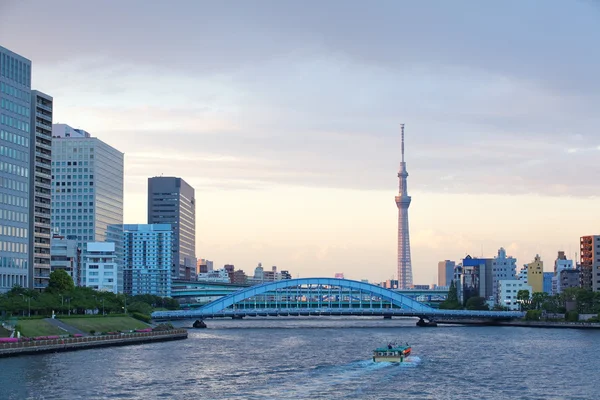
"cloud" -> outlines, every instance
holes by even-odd
[[[186,11],[160,3],[104,2],[85,26],[66,23],[89,15],[91,4],[64,1],[61,7],[42,5],[33,15],[26,3],[13,4],[6,22],[0,25],[0,35],[10,38],[7,44],[34,60],[34,83],[55,97],[55,119],[86,129],[126,153],[133,176],[158,173],[184,176],[209,187],[293,185],[371,190],[395,190],[399,153],[398,123],[407,123],[407,155],[410,189],[448,193],[539,193],[549,195],[600,195],[600,188],[590,187],[578,179],[581,169],[595,175],[599,168],[586,144],[597,146],[600,100],[596,71],[600,69],[600,55],[589,50],[600,40],[599,9],[583,1],[568,6],[552,0],[542,9],[526,3],[483,4],[479,2],[437,3],[435,7],[386,1],[373,8],[357,1],[331,2],[313,7],[292,3],[264,2],[259,5],[240,4],[234,10],[224,5],[181,1]],[[42,34],[54,44],[51,49],[21,35],[9,35],[20,15],[30,15],[35,35],[37,17],[57,21],[56,28]],[[100,36],[95,33],[100,26],[112,28]],[[549,21],[561,20],[561,30]],[[207,159],[211,154],[223,160]]]

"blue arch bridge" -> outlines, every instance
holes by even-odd
[[[264,316],[382,316],[388,318],[393,316],[414,317],[429,321],[467,319],[472,319],[492,321],[505,320],[522,317],[525,313],[504,311],[446,310],[436,309],[398,292],[363,282],[334,278],[302,278],[272,282],[244,288],[208,303],[197,309],[170,311],[154,311],[151,317],[156,321],[187,319],[221,318],[225,317],[236,318]]]

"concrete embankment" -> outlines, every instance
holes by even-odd
[[[187,339],[188,333],[186,329],[176,329],[174,330],[135,333],[114,335],[90,336],[84,337],[53,339],[49,340],[25,341],[14,343],[0,343],[0,357],[59,352],[72,351],[100,347],[119,346],[139,344],[154,342]]]
[[[496,321],[474,320],[436,320],[435,322],[439,324],[473,325],[482,326],[503,326],[518,327],[541,328],[575,329],[600,329],[600,323],[571,322],[527,321]]]

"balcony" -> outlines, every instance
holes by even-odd
[[[39,181],[35,181],[34,184],[35,186],[49,190],[51,190],[51,184],[47,183],[44,183]]]
[[[50,233],[40,232],[34,232],[34,237],[40,238],[44,238],[49,239],[51,238],[51,234]]]
[[[38,101],[37,103],[36,101],[36,107],[38,107],[51,113],[52,113],[52,108]]]
[[[46,144],[40,141],[36,141],[35,144],[36,147],[39,147],[43,149],[47,150],[51,152],[52,151],[52,147],[51,144]]]
[[[52,131],[52,126],[49,124],[48,123],[37,120],[36,121],[36,127],[39,127],[46,130]]]

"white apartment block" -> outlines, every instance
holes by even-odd
[[[114,293],[118,293],[118,284],[117,257],[115,249],[115,243],[111,242],[87,242],[84,254],[84,271],[83,286],[89,287],[96,290],[109,291]]]
[[[519,311],[521,307],[517,299],[518,292],[521,290],[528,290],[531,297],[532,291],[532,287],[521,280],[514,279],[510,280],[502,280],[498,281],[498,296],[496,299],[496,303],[507,308],[512,311]]]

